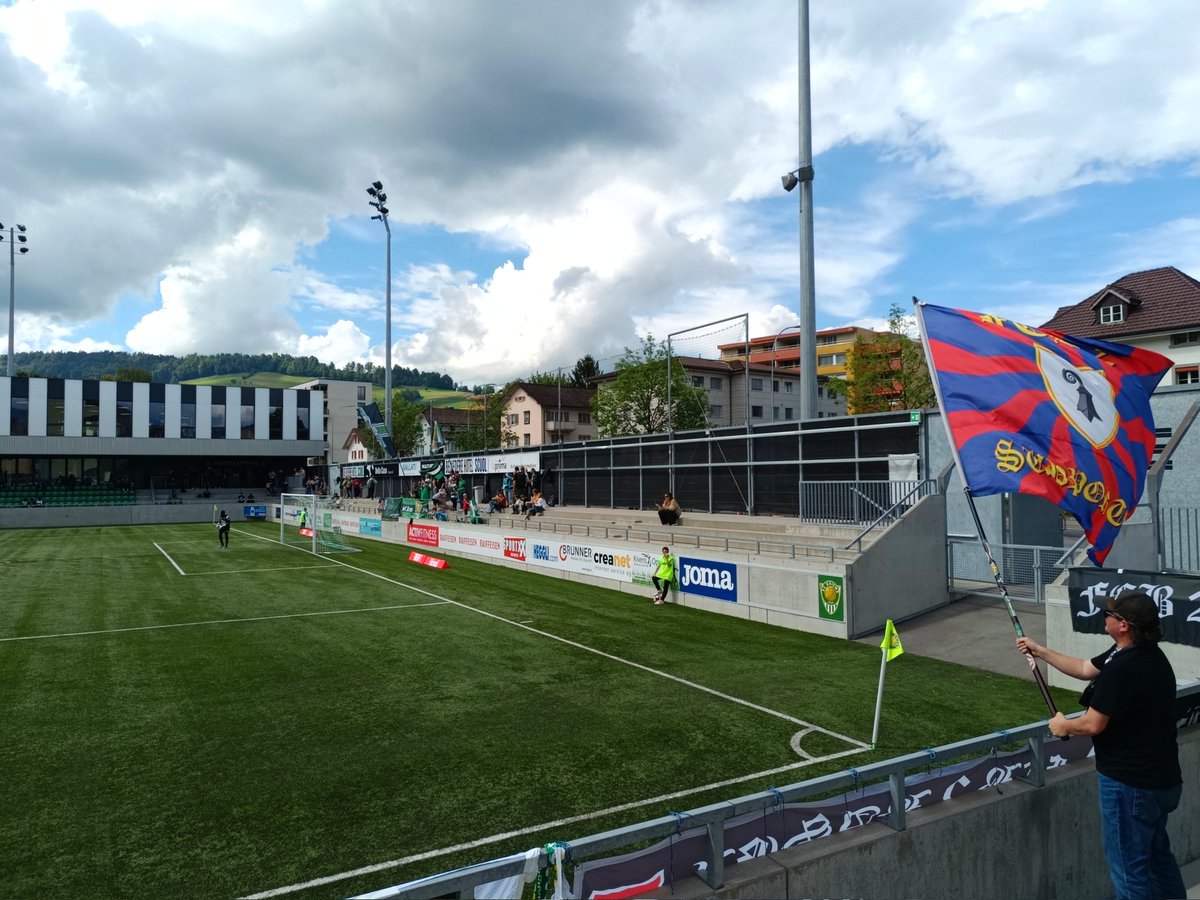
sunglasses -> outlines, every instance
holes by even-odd
[[[1129,622],[1126,618],[1116,613],[1109,610],[1103,610],[1103,615],[1108,618],[1112,618],[1120,622]]]

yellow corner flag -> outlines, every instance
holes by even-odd
[[[900,655],[904,652],[899,636],[891,619],[888,619],[886,624],[885,631],[880,647],[885,652],[886,660],[889,661]]]

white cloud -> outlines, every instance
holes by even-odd
[[[282,351],[383,362],[382,302],[377,254],[367,266],[347,246],[380,243],[361,189],[376,175],[387,180],[393,229],[415,237],[424,225],[449,238],[417,247],[394,244],[394,363],[451,372],[458,381],[495,380],[618,352],[648,329],[658,335],[747,311],[758,334],[795,322],[796,238],[777,179],[797,158],[795,9],[763,0],[699,4],[680,0],[537,3],[446,0],[355,7],[329,2],[204,3],[151,0],[21,0],[0,10],[0,156],[11,164],[0,190],[0,212],[16,211],[33,225],[34,252],[20,271],[24,308],[71,333],[139,303],[146,312],[128,325],[127,346],[157,352]],[[904,189],[881,189],[878,172],[855,173],[857,188],[817,180],[817,310],[827,320],[880,317],[898,293],[890,280],[908,251],[912,228],[946,196],[986,207],[1020,201],[1025,222],[1052,220],[1074,212],[1073,186],[1132,180],[1169,162],[1196,173],[1200,71],[1189,65],[1200,9],[1192,0],[1075,4],[1020,0],[930,0],[900,16],[890,1],[812,6],[813,149],[829,155],[855,145],[903,175]],[[461,245],[519,248],[506,263],[467,261]],[[1185,264],[1196,259],[1185,225],[1161,234]],[[1062,286],[1045,282],[1026,291],[1053,297]],[[44,348],[56,337],[34,328],[31,339]]]

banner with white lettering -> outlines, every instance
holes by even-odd
[[[1105,633],[1102,610],[1107,608],[1107,600],[1129,591],[1143,591],[1149,594],[1158,605],[1160,621],[1165,641],[1190,646],[1200,646],[1200,576],[1128,570],[1108,570],[1091,567],[1069,569],[1068,586],[1072,623],[1075,633]]]
[[[763,812],[754,812],[726,821],[724,836],[726,867],[868,824],[890,813],[889,783],[885,781],[821,801],[785,805]],[[685,816],[680,834],[643,850],[611,858],[582,863],[575,871],[574,896],[580,898],[633,897],[671,885],[677,880],[704,872],[707,866],[708,840],[706,827],[687,828]],[[909,812],[966,794],[995,787],[1029,773],[1032,757],[1028,748],[1021,751],[973,760],[910,777],[905,784],[905,811]],[[1091,739],[1075,738],[1046,744],[1047,768],[1057,768],[1091,755]]]

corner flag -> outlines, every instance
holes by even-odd
[[[904,652],[899,636],[891,619],[887,619],[884,635],[879,649],[884,650],[885,661],[889,661],[898,656]]]

